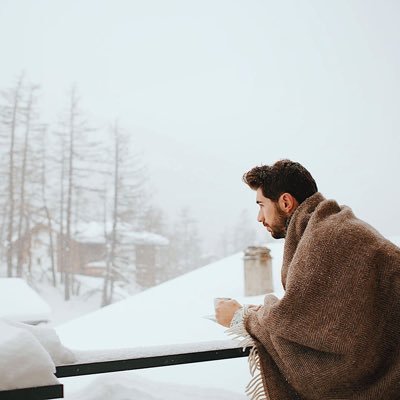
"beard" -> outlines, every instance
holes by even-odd
[[[277,204],[276,207],[276,220],[275,220],[273,225],[270,226],[271,230],[271,236],[275,239],[281,239],[286,237],[287,228],[289,224],[291,216],[292,215],[288,215],[281,210]]]

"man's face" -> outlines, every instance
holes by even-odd
[[[262,223],[271,234],[272,237],[276,239],[285,238],[286,234],[286,227],[289,215],[284,212],[279,206],[279,202],[275,202],[265,197],[264,196],[260,187],[256,193],[256,201],[260,208],[257,218],[258,222]]]

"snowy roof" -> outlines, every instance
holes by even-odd
[[[132,231],[130,232],[126,232],[124,236],[128,240],[135,244],[136,245],[147,245],[164,246],[169,244],[169,240],[166,238],[160,235],[154,233],[148,232],[138,232]]]
[[[107,265],[106,262],[107,261],[92,261],[94,262],[90,262],[85,266],[95,268],[100,268],[105,269]]]
[[[213,313],[213,297],[230,297],[249,302],[262,300],[263,296],[255,298],[244,298],[244,286],[243,253],[238,253],[234,255],[213,263],[141,292],[122,301],[100,309],[59,326],[58,330],[67,344],[79,349],[112,348],[143,346],[226,339],[219,326],[201,317]],[[283,247],[283,241],[269,245],[273,259],[274,279],[276,291],[283,294],[280,282],[280,270]],[[165,324],[162,337],[158,331],[161,324]],[[185,323],[182,324],[182,314],[185,314]],[[116,330],[110,337],[109,329]],[[177,326],[172,326],[171,322],[176,322]],[[92,340],[94,331],[96,339]],[[73,336],[79,331],[78,337]],[[128,316],[135,316],[133,320]],[[153,314],[157,315],[156,321]]]
[[[81,222],[75,227],[75,231],[72,236],[74,240],[81,242],[100,243],[104,243],[106,234],[104,225],[100,223],[92,221],[93,222]]]
[[[64,345],[79,350],[84,350],[132,348],[212,341],[219,341],[229,339],[224,332],[225,328],[202,316],[213,314],[213,298],[218,297],[232,297],[243,303],[261,303],[264,297],[244,298],[244,284],[243,253],[239,253],[201,268],[142,292],[120,302],[111,305],[61,325],[56,328]],[[198,376],[201,376],[201,386],[215,387],[232,390],[242,393],[250,377],[247,366],[247,360],[243,358],[209,363],[199,363],[191,365],[151,369],[151,373],[143,369],[133,373],[170,382],[200,385]],[[283,293],[280,282],[280,269],[282,260],[283,242],[277,242],[269,246],[273,260],[274,283],[278,296]]]
[[[6,318],[15,321],[36,323],[34,322],[47,321],[50,319],[51,310],[49,305],[22,279],[18,278],[0,278],[0,318]]]
[[[107,222],[106,226],[102,223],[92,221],[90,222],[80,222],[76,227],[73,236],[74,240],[84,243],[98,243],[100,244],[105,242],[105,236],[110,234],[112,231],[112,224]],[[163,246],[169,243],[168,239],[160,235],[154,233],[143,231],[137,232],[128,224],[119,224],[119,232],[122,233],[125,240],[133,244],[140,245],[146,244]]]

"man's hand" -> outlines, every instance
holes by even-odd
[[[229,327],[232,319],[236,311],[242,307],[236,300],[230,299],[232,300],[220,300],[215,307],[215,314],[217,322],[222,325],[226,327]]]

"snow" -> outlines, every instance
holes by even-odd
[[[0,318],[6,318],[22,322],[30,322],[49,321],[51,313],[51,308],[23,279],[17,278],[0,278]]]
[[[28,324],[11,321],[4,319],[2,322],[7,325],[26,332],[35,337],[40,344],[43,348],[49,355],[55,364],[60,365],[58,364],[72,363],[76,361],[76,357],[72,351],[62,345],[60,340],[55,330],[52,328],[45,326],[33,326]]]
[[[55,326],[89,313],[99,309],[101,302],[101,291],[93,289],[92,287],[88,288],[87,286],[81,288],[79,296],[74,296],[68,301],[64,301],[64,292],[63,287],[60,286],[54,287],[44,282],[36,284],[39,293],[42,298],[52,306],[52,312],[50,316],[49,325],[51,326]]]
[[[219,400],[245,400],[247,396],[225,390],[217,390],[200,386],[171,384],[172,383],[162,383],[132,375],[132,373],[111,373],[97,378],[86,387],[79,391],[66,397],[67,400],[124,400],[128,399],[145,400],[202,400],[206,399]]]
[[[104,284],[104,278],[102,277],[98,277],[79,274],[74,274],[74,278],[84,289],[93,290],[101,290]]]
[[[55,364],[75,362],[75,358],[72,352],[62,346],[54,330],[48,328],[36,327],[21,323],[18,323],[2,319],[0,322],[0,369],[1,373],[0,386],[0,390],[8,390],[29,387],[43,386],[57,384],[58,382],[54,375],[55,369]]]

